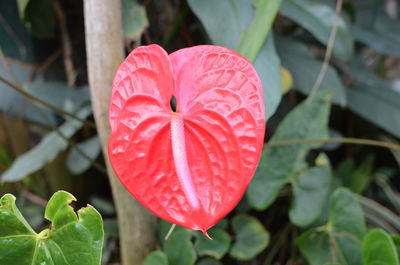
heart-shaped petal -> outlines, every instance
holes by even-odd
[[[109,115],[112,132],[109,144],[110,160],[117,175],[126,188],[147,208],[162,218],[191,229],[205,231],[231,211],[241,198],[254,173],[259,160],[263,143],[265,126],[263,100],[261,83],[253,67],[244,57],[224,47],[204,45],[180,50],[168,56],[162,48],[156,45],[137,48],[127,57],[118,70],[114,81]],[[168,104],[174,94],[177,102],[177,112],[173,112]]]

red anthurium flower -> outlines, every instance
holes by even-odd
[[[118,177],[131,194],[153,213],[170,222],[195,230],[206,231],[231,211],[243,195],[254,173],[259,160],[263,144],[265,127],[263,95],[261,83],[251,63],[238,53],[223,47],[204,45],[179,50],[169,55],[159,45],[150,45],[137,48],[128,56],[118,69],[113,83],[109,117],[112,132],[109,143],[109,154],[112,165]],[[176,113],[170,108],[170,100],[174,96],[177,102]]]

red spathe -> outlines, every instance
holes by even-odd
[[[119,67],[114,79],[109,114],[110,125],[112,130],[109,142],[109,157],[116,174],[130,193],[148,209],[165,220],[191,229],[205,232],[231,211],[242,197],[255,171],[261,154],[265,133],[264,104],[261,82],[251,63],[239,54],[224,47],[207,45],[196,46],[179,50],[169,55],[158,45],[136,47]],[[174,113],[170,106],[172,96],[176,97],[177,109]]]

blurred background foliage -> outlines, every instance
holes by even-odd
[[[126,53],[140,45],[158,43],[171,52],[183,47],[206,43],[226,46],[241,53],[253,62],[262,80],[264,88],[267,123],[266,145],[258,169],[246,195],[236,209],[209,231],[213,241],[206,240],[200,233],[178,228],[164,241],[170,224],[160,220],[157,249],[146,258],[145,265],[292,264],[366,264],[399,264],[400,246],[400,180],[400,2],[394,0],[195,0],[122,0],[123,25]],[[83,0],[1,0],[0,5],[0,167],[1,177],[0,194],[11,192],[16,194],[18,207],[36,231],[46,225],[42,218],[47,199],[60,188],[75,194],[82,206],[89,202],[103,215],[106,234],[102,264],[119,264],[118,224],[91,109],[86,66]]]

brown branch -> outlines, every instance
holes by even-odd
[[[372,146],[380,147],[395,150],[400,150],[400,145],[377,140],[357,138],[348,138],[342,137],[344,138],[327,138],[305,139],[297,139],[283,140],[269,143],[265,144],[270,147],[275,147],[293,145],[311,144],[320,143],[339,143],[354,144]]]
[[[45,207],[47,207],[46,206],[48,202],[44,199],[38,196],[31,192],[27,189],[26,188],[22,188],[20,192],[21,192],[21,194],[31,202],[40,206]]]
[[[336,34],[339,26],[341,10],[342,10],[343,0],[337,0],[335,15],[335,16],[330,34],[324,59],[323,63],[318,76],[310,92],[308,99],[310,102],[317,92],[323,80],[328,69],[329,63],[332,55],[334,43],[335,43]]]
[[[97,128],[94,124],[89,121],[82,119],[75,115],[66,111],[65,111],[57,106],[51,104],[31,94],[21,87],[18,87],[20,86],[14,84],[0,76],[0,82],[2,82],[22,94],[29,99],[33,101],[37,102],[46,107],[52,110],[57,113],[62,114],[69,117],[79,121],[93,128]]]
[[[68,85],[70,86],[74,86],[75,84],[76,77],[76,73],[74,69],[72,55],[72,47],[70,37],[68,31],[66,18],[61,6],[58,0],[53,0],[53,8],[55,12],[56,16],[58,20],[60,29],[62,45],[63,49],[63,58],[64,64],[67,80]]]

